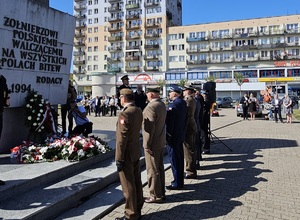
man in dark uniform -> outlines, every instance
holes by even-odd
[[[1,140],[1,136],[3,125],[3,119],[4,107],[10,107],[7,105],[9,104],[5,102],[10,99],[9,95],[9,92],[6,79],[3,75],[0,74],[0,138]],[[1,180],[0,181],[0,185],[5,185],[5,182]],[[1,70],[1,66],[0,68]]]
[[[186,102],[182,99],[181,94],[182,91],[180,87],[176,85],[172,85],[170,88],[169,97],[171,101],[167,107],[166,128],[166,135],[168,147],[168,153],[170,157],[171,162],[171,166],[174,179],[169,186],[166,186],[166,189],[171,190],[175,190],[183,188],[184,182],[184,161],[183,142],[185,138],[186,127],[186,123],[187,107]]]
[[[131,87],[129,85],[129,79],[128,75],[124,75],[122,78],[121,76],[122,84],[117,90],[118,107],[119,105],[120,109],[122,107],[120,101],[120,91],[125,88],[131,89]]]
[[[203,147],[203,154],[209,154],[210,152],[210,138],[209,133],[210,127],[210,110],[211,104],[208,98],[207,93],[206,91],[202,91],[203,99],[204,97],[203,108],[203,114],[201,128],[201,132]]]
[[[196,162],[195,139],[197,134],[197,126],[195,120],[196,101],[195,100],[193,96],[194,90],[194,88],[188,85],[183,88],[183,92],[184,100],[186,101],[187,105],[187,126],[185,138],[183,145],[184,149],[184,153],[185,163],[186,174],[185,178],[188,179],[196,179],[197,177]]]
[[[141,179],[140,162],[139,162],[141,154],[140,131],[142,125],[143,117],[141,109],[134,105],[134,97],[132,89],[122,89],[120,92],[120,102],[123,108],[118,117],[116,133],[116,149],[115,158],[123,193],[126,200],[125,205],[125,216],[124,216],[115,220],[138,219],[141,217],[141,210],[144,203],[142,184]]]
[[[203,97],[200,93],[199,89],[196,89],[194,95],[196,96],[194,96],[196,103],[195,117],[195,121],[197,125],[197,133],[195,141],[196,159],[196,169],[200,170],[200,162],[202,159],[202,147],[201,130],[201,126],[203,118],[203,111],[204,101]]]

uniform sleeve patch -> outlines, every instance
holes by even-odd
[[[125,119],[124,118],[120,118],[120,124],[124,125],[125,123]]]

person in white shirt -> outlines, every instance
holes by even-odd
[[[117,108],[118,99],[116,98],[115,97],[113,94],[109,101],[110,112],[110,116],[114,116],[112,115],[116,116]]]

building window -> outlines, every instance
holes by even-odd
[[[94,52],[98,51],[98,46],[94,46]]]
[[[88,47],[88,52],[92,52],[92,47]]]
[[[94,22],[95,24],[98,23],[98,18],[94,18]]]
[[[98,61],[98,55],[95,55],[94,57],[94,61]]]
[[[98,14],[98,9],[96,9],[98,8],[94,9],[94,14]]]
[[[92,38],[90,36],[88,39],[89,44],[90,43],[92,42]]]
[[[91,71],[92,70],[92,66],[90,65],[87,66],[88,71]]]
[[[184,62],[185,60],[185,56],[179,56],[179,62]]]
[[[176,40],[177,38],[177,34],[170,34],[169,36],[169,40]]]
[[[179,50],[184,50],[184,44],[180,44],[179,46]]]
[[[166,80],[180,80],[185,78],[185,73],[166,73],[165,77],[166,75]]]
[[[88,11],[88,15],[92,15],[92,9],[89,9]]]
[[[104,8],[104,12],[107,12],[107,8],[105,6]]]
[[[92,24],[92,19],[88,19],[88,24]]]
[[[98,70],[98,65],[94,65],[93,68],[93,70]]]
[[[98,27],[95,27],[94,29],[94,33],[97,33],[98,31]]]
[[[88,5],[92,5],[92,0],[89,0],[88,3]]]
[[[88,61],[92,61],[92,56],[88,56],[87,59]]]
[[[184,39],[184,33],[179,33],[178,36],[179,39]]]
[[[98,37],[94,37],[94,42],[98,42]]]
[[[208,72],[188,72],[187,75],[188,80],[197,80],[206,79],[208,76]]]
[[[91,75],[87,75],[87,81],[92,81],[92,76]]]
[[[169,62],[178,62],[178,56],[169,56]]]
[[[97,5],[98,4],[98,0],[94,0],[94,5]]]
[[[92,33],[92,28],[88,28],[88,33]]]

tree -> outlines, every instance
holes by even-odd
[[[212,75],[210,75],[204,79],[208,82],[215,82],[216,78]]]
[[[166,84],[166,80],[159,78],[161,79],[156,80],[157,85],[159,86],[161,90],[162,90],[165,84]]]
[[[234,78],[239,86],[240,88],[240,98],[242,96],[241,91],[241,87],[244,82],[244,78],[242,73],[236,72],[234,74]]]
[[[183,79],[185,78],[181,79],[180,80],[178,84],[179,86],[184,87],[188,81],[188,79]]]

